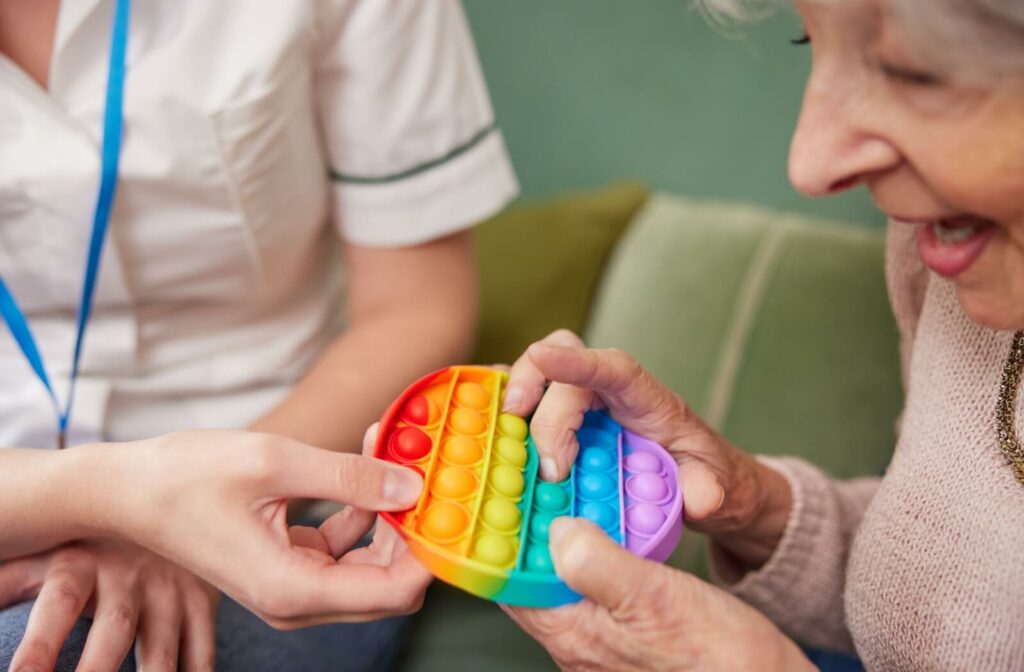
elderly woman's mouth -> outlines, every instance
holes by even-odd
[[[995,221],[972,215],[955,215],[940,217],[912,217],[894,215],[890,216],[894,222],[918,227],[917,240],[919,253],[925,265],[938,274],[947,278],[954,278],[968,269],[983,252],[991,238],[998,229]]]
[[[991,220],[969,215],[963,215],[929,220],[894,218],[898,222],[918,225],[917,243],[920,255],[926,266],[943,277],[952,278],[959,275],[968,269],[982,253],[997,230],[997,225]]]

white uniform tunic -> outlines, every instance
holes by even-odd
[[[339,312],[337,237],[366,247],[415,245],[468,227],[498,210],[516,193],[516,183],[494,118],[464,15],[455,0],[135,0],[128,46],[123,149],[118,189],[76,395],[69,444],[100,440],[127,440],[190,427],[238,427],[252,421],[283,398],[335,334]],[[113,0],[62,0],[47,93],[11,62],[0,56],[0,273],[25,311],[61,400],[66,393],[86,252],[99,176],[101,134]],[[0,326],[0,446],[53,447],[56,418],[47,395],[6,329]]]

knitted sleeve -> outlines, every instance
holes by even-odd
[[[843,598],[847,560],[851,543],[866,508],[878,486],[879,478],[863,478],[846,481],[836,481],[805,461],[797,458],[758,458],[787,477],[793,492],[793,508],[782,539],[774,554],[761,569],[744,574],[712,542],[710,550],[712,576],[716,583],[761,611],[792,637],[803,643],[832,650],[852,651],[853,645],[845,622]],[[725,586],[721,576],[743,576],[735,583]]]

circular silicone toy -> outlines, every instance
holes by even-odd
[[[424,475],[425,487],[418,505],[405,512],[380,514],[401,533],[417,557],[439,578],[476,595],[504,603],[534,607],[551,607],[576,601],[581,598],[556,576],[548,546],[550,524],[559,516],[583,517],[595,523],[618,543],[637,555],[664,562],[674,550],[682,531],[683,504],[675,462],[661,446],[623,429],[603,412],[588,412],[577,435],[581,449],[568,479],[560,483],[542,482],[538,475],[538,456],[525,420],[499,411],[508,374],[487,368],[462,366],[435,372],[412,385],[384,414],[375,449],[376,457],[414,468]]]

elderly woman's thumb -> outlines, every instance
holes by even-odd
[[[627,600],[651,589],[655,582],[651,580],[660,573],[667,571],[665,567],[637,556],[620,546],[603,531],[591,522],[580,519],[564,517],[555,520],[550,527],[550,547],[557,574],[575,591],[611,610],[615,610]]]

